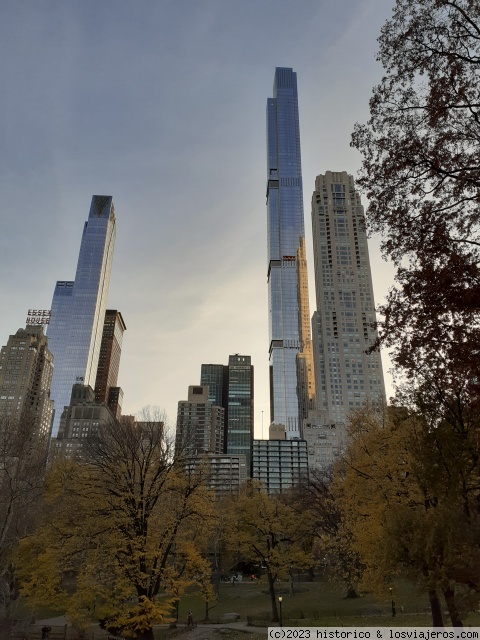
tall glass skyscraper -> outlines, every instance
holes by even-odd
[[[299,384],[299,369],[305,371],[305,357],[300,363],[298,356],[311,350],[311,338],[308,324],[302,323],[302,315],[308,315],[308,286],[304,253],[304,222],[297,85],[296,73],[289,68],[276,68],[273,95],[267,102],[267,204],[268,226],[268,265],[270,364],[270,391],[271,423],[285,425],[287,439],[300,437],[305,408],[311,405],[312,400],[301,398],[301,393],[314,394],[313,381],[310,368],[310,385],[305,383],[305,375]]]
[[[85,222],[77,267],[75,281],[57,281],[52,302],[52,311],[48,332],[49,346],[54,358],[54,370],[51,388],[51,396],[55,404],[55,412],[51,436],[57,436],[61,416],[64,406],[69,405],[73,385],[78,383],[95,387],[95,383],[106,308],[116,231],[113,201],[111,196],[93,196],[88,221]]]

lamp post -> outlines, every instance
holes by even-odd
[[[392,617],[394,617],[396,616],[396,612],[395,603],[393,597],[393,588],[392,585],[389,589],[391,601],[391,605]]]
[[[279,619],[280,627],[284,626],[283,625],[282,609],[282,605],[283,597],[281,596],[278,597],[280,612],[280,621]]]

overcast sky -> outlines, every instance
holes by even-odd
[[[0,344],[25,323],[28,308],[50,308],[56,279],[74,279],[83,226],[88,214],[92,194],[113,195],[117,221],[117,238],[107,307],[121,310],[126,323],[119,382],[124,391],[124,413],[135,414],[147,405],[163,407],[173,425],[178,401],[186,399],[188,385],[199,383],[201,363],[227,364],[229,354],[251,355],[255,371],[255,427],[257,436],[269,433],[268,367],[265,110],[267,97],[271,97],[275,66],[293,67],[298,79],[305,212],[310,278],[311,313],[315,310],[310,205],[315,176],[328,170],[358,172],[360,155],[348,146],[354,122],[367,120],[369,96],[382,71],[375,59],[378,32],[392,10],[392,0],[67,0],[0,0],[0,301]],[[376,301],[381,302],[393,278],[393,269],[380,258],[377,239],[370,240],[370,252]],[[384,354],[384,370],[390,366]]]

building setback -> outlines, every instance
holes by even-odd
[[[374,297],[363,211],[359,194],[355,189],[353,177],[345,172],[328,172],[324,175],[317,176],[312,201],[312,222],[317,310],[313,315],[312,328],[316,385],[317,411],[309,416],[309,430],[316,429],[317,436],[323,429],[330,443],[327,448],[333,451],[335,442],[345,442],[344,434],[339,434],[339,429],[343,429],[349,412],[363,405],[367,401],[385,401],[385,392],[380,352],[367,352],[377,338]],[[322,428],[329,424],[328,430]]]
[[[16,421],[26,418],[33,418],[36,432],[39,436],[47,438],[49,434],[53,412],[53,402],[50,397],[50,388],[53,370],[53,358],[48,347],[48,338],[44,335],[42,326],[27,326],[27,329],[19,329],[16,334],[10,336],[6,346],[2,347],[0,354],[0,418],[5,418]]]
[[[314,384],[311,372],[311,355],[299,361],[298,355],[306,348],[311,348],[309,323],[301,322],[306,308],[308,317],[308,285],[304,245],[304,223],[297,86],[296,72],[289,68],[276,68],[273,95],[267,102],[267,216],[268,238],[268,270],[270,386],[270,422],[285,425],[287,439],[300,437],[303,417],[310,403],[308,394],[314,392]],[[302,378],[299,385],[299,366]]]
[[[69,405],[73,385],[79,383],[94,388],[96,379],[105,314],[116,233],[114,208],[111,196],[93,196],[88,220],[84,227],[76,273],[75,281],[57,281],[53,297],[50,323],[48,329],[49,345],[55,360],[55,366],[51,389],[51,396],[55,403],[55,414],[52,429],[53,437],[57,434],[63,409]]]

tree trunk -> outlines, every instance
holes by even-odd
[[[441,606],[437,593],[435,589],[428,590],[428,594],[432,616],[432,623],[434,627],[444,627]]]
[[[352,599],[357,598],[359,597],[355,589],[352,585],[349,585],[347,588],[347,592],[346,599]]]
[[[272,622],[278,622],[279,620],[277,606],[275,590],[275,581],[271,573],[267,572],[268,581],[269,587],[269,593],[271,601],[272,613]]]
[[[444,596],[453,627],[463,627],[463,624],[460,618],[460,615],[456,606],[454,589],[451,587],[447,587],[449,588],[443,589]]]

